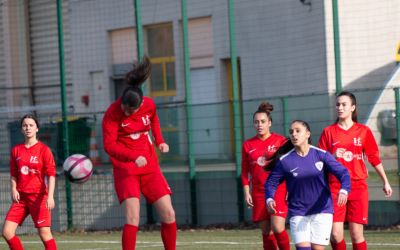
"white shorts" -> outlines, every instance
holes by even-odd
[[[290,218],[290,227],[291,237],[294,243],[297,244],[303,242],[309,242],[314,244],[323,245],[329,245],[331,231],[332,227],[333,219],[333,215],[329,213],[322,213],[306,216],[294,216]]]

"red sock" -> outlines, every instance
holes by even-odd
[[[286,231],[287,230],[283,230],[283,231],[279,233],[275,233],[274,235],[277,242],[277,244],[280,250],[290,250],[290,242],[289,237]]]
[[[262,234],[263,242],[263,249],[266,250],[276,250],[277,248],[277,243],[274,234],[268,235]]]
[[[15,236],[8,240],[6,240],[8,245],[9,245],[10,250],[24,250],[24,249],[19,238],[15,235]]]
[[[357,243],[353,243],[353,250],[367,250],[367,245],[365,239],[363,242]]]
[[[57,250],[57,248],[56,243],[54,239],[54,238],[47,241],[43,242],[45,247],[45,250]]]
[[[341,242],[335,243],[332,241],[331,242],[332,250],[346,250],[346,244],[344,238]]]
[[[127,224],[125,224],[123,228],[122,237],[122,246],[123,250],[135,250],[136,242],[136,236],[138,229],[138,227],[133,225]]]
[[[177,229],[176,223],[177,222],[174,222],[170,223],[161,223],[161,235],[165,250],[176,250]]]

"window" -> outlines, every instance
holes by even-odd
[[[150,86],[149,91],[150,96],[175,96],[176,94],[175,60],[174,51],[174,45],[172,27],[172,23],[162,24],[145,27],[146,37],[146,42],[148,54],[152,65],[152,72],[150,80]]]

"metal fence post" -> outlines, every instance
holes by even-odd
[[[57,0],[57,14],[58,36],[59,64],[60,76],[61,97],[62,115],[62,141],[63,145],[62,160],[64,160],[68,157],[69,153],[68,123],[67,108],[66,84],[65,75],[64,45],[63,40],[63,28],[62,5],[62,0]],[[72,230],[73,224],[73,216],[71,196],[71,190],[70,181],[65,177],[65,184],[67,211],[67,228]]]

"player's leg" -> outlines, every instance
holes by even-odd
[[[114,185],[117,196],[120,203],[124,210],[125,222],[122,233],[122,246],[123,250],[134,250],[136,246],[136,237],[140,220],[140,192],[139,177],[125,172],[124,169],[114,169],[113,173],[114,177]]]
[[[50,227],[42,227],[38,228],[38,233],[45,247],[45,250],[57,250],[57,248],[55,240],[52,235]]]
[[[287,213],[288,211],[286,196],[287,192],[285,184],[279,185],[274,198],[276,202],[276,207],[277,213],[271,216],[271,227],[280,250],[290,250],[290,242],[288,234],[285,227]]]
[[[326,246],[328,246],[330,241],[330,237],[332,228],[333,219],[333,215],[329,213],[321,213],[319,214],[311,215],[311,222],[310,226],[311,230],[311,248],[314,250],[324,250]]]
[[[261,230],[262,234],[263,244],[263,248],[264,250],[275,249],[273,250],[277,249],[277,243],[273,233],[271,229],[270,222],[269,220],[263,220],[258,222],[258,225]]]
[[[282,217],[278,216],[272,216],[271,219],[271,226],[279,249],[282,250],[290,250],[290,241],[289,236],[286,230],[285,225],[286,219]]]
[[[353,222],[349,222],[349,227],[350,235],[352,240],[353,248],[355,250],[365,250],[367,249],[367,245],[364,236],[363,231],[364,225],[362,224],[357,223]]]
[[[24,249],[21,242],[19,238],[16,234],[17,227],[22,224],[26,217],[29,215],[25,200],[23,195],[21,195],[20,203],[12,203],[12,204],[6,216],[5,221],[3,226],[2,235],[4,239],[5,239],[11,250],[22,250]]]
[[[40,237],[45,247],[45,250],[56,250],[57,248],[56,243],[51,232],[51,211],[47,209],[46,205],[48,196],[45,194],[32,194],[27,196],[29,201],[28,204],[29,209],[32,219]]]
[[[18,226],[18,223],[11,221],[7,220],[4,222],[2,234],[8,245],[11,250],[22,250],[24,249],[20,240],[16,234],[16,230]]]
[[[344,237],[344,222],[346,218],[347,208],[347,207],[350,202],[348,199],[348,203],[344,206],[338,206],[337,204],[337,200],[339,189],[339,187],[334,187],[336,188],[331,187],[332,198],[334,207],[333,222],[331,236],[330,240],[331,244],[333,250],[346,250],[346,243]]]
[[[155,172],[141,177],[141,189],[144,196],[150,204],[153,204],[158,214],[161,221],[161,234],[162,240],[164,244],[164,248],[168,250],[176,250],[177,227],[175,219],[175,213],[174,209],[172,205],[171,196],[172,192],[166,180],[160,170]]]
[[[367,249],[367,245],[364,236],[364,225],[368,223],[368,188],[367,183],[363,181],[364,182],[357,183],[352,191],[354,198],[347,205],[348,209],[348,213],[347,218],[349,223],[349,227],[350,235],[352,241],[353,249],[358,250],[362,250]]]
[[[153,204],[160,218],[161,222],[161,235],[164,245],[165,249],[170,250],[175,250],[176,248],[177,228],[175,218],[175,213],[172,204],[170,195],[166,195],[157,200]]]
[[[310,216],[294,216],[290,218],[290,227],[291,237],[292,239],[295,244],[297,250],[311,250],[311,223]]]

